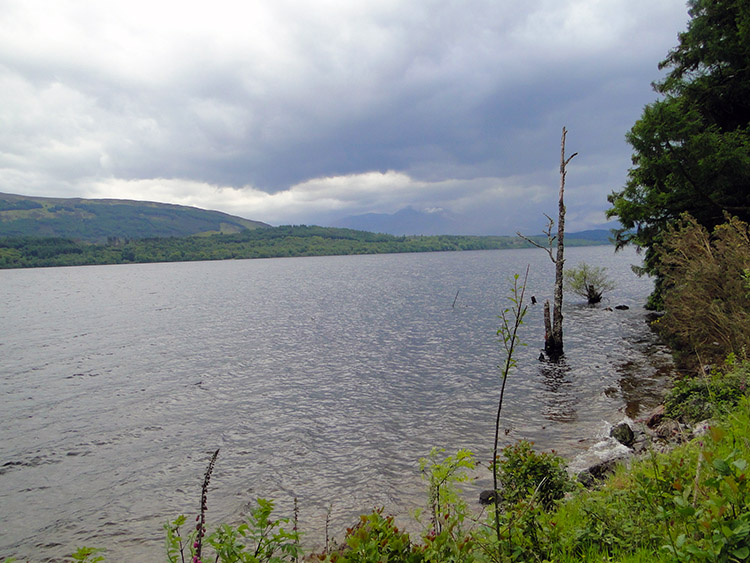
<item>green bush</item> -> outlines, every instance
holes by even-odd
[[[346,546],[343,550],[327,554],[323,554],[311,557],[313,561],[323,561],[337,563],[372,563],[389,562],[420,563],[424,560],[416,547],[412,545],[409,534],[399,530],[395,525],[392,516],[384,516],[382,507],[367,515],[361,515],[359,524],[347,530],[346,541]]]
[[[717,418],[734,409],[742,397],[746,395],[750,376],[750,362],[746,361],[737,363],[732,358],[724,368],[719,370],[712,370],[708,375],[700,376],[686,377],[676,380],[665,400],[665,409],[667,416],[687,422],[695,422],[711,418]]]
[[[606,268],[602,267],[591,266],[585,263],[581,263],[572,269],[565,270],[564,276],[565,288],[575,294],[586,298],[589,304],[596,304],[601,302],[604,292],[609,291],[615,288],[614,282],[609,279],[606,274]]]
[[[498,496],[501,503],[507,506],[532,497],[537,500],[545,510],[550,510],[556,501],[563,498],[564,494],[572,488],[572,483],[567,473],[564,459],[553,453],[543,452],[539,453],[534,450],[531,442],[521,440],[515,444],[508,446],[502,450],[503,459],[499,460],[499,478],[500,488]]]
[[[750,268],[750,225],[736,218],[728,217],[727,222],[716,227],[712,235],[694,219],[684,214],[677,225],[667,230],[662,244],[655,247],[660,263],[657,274],[661,275],[665,314],[654,326],[665,336],[686,364],[718,364],[730,354],[741,355],[750,348],[750,296],[747,273]]]

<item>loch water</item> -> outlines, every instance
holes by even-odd
[[[81,545],[106,547],[109,561],[163,561],[163,523],[181,514],[194,515],[199,511],[201,482],[211,452],[220,447],[208,497],[208,523],[240,521],[258,497],[275,499],[280,516],[290,516],[293,498],[298,498],[301,525],[309,545],[322,545],[327,511],[332,535],[337,536],[361,514],[381,505],[404,521],[426,500],[417,462],[434,447],[471,449],[482,463],[474,489],[492,483],[485,465],[491,455],[502,355],[496,332],[515,275],[530,267],[526,297],[535,296],[520,332],[518,367],[508,379],[502,418],[503,445],[525,437],[574,461],[599,441],[607,424],[638,416],[658,401],[671,365],[668,352],[647,327],[643,305],[653,282],[634,276],[630,266],[641,261],[635,253],[603,246],[565,249],[568,268],[582,262],[605,267],[617,286],[600,307],[587,307],[583,299],[566,293],[564,310],[565,360],[558,365],[538,361],[543,335],[541,302],[552,295],[554,267],[545,253],[536,249],[55,268],[0,271],[0,558],[12,556],[33,561],[58,561]]]

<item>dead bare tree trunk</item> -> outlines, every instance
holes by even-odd
[[[575,153],[566,159],[565,152],[565,146],[567,131],[564,126],[562,130],[560,167],[560,182],[558,212],[558,222],[557,235],[552,237],[553,220],[548,215],[549,224],[546,233],[548,237],[548,247],[546,248],[534,241],[518,233],[521,237],[539,248],[546,250],[555,266],[555,273],[554,302],[551,321],[550,323],[549,301],[545,301],[545,351],[551,360],[557,360],[563,354],[563,317],[562,313],[563,295],[564,245],[565,212],[564,193],[567,164],[578,154]],[[556,256],[552,251],[552,242],[557,240]]]
[[[567,131],[563,126],[561,144],[560,175],[560,183],[558,213],[557,250],[555,262],[556,269],[552,326],[551,338],[545,344],[545,348],[550,356],[559,356],[563,351],[563,317],[562,313],[563,293],[564,247],[565,210],[564,199],[564,194],[567,165],[577,153],[566,159],[565,152],[565,146]]]

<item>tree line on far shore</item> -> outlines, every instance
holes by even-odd
[[[347,229],[300,225],[253,229],[232,234],[180,237],[135,239],[112,237],[104,244],[93,244],[65,238],[14,237],[0,238],[0,268],[15,268],[212,260],[310,256],[476,250],[523,248],[531,245],[517,237],[503,236],[465,236],[447,235],[425,236],[398,236]],[[601,244],[601,241],[573,240],[572,245]]]

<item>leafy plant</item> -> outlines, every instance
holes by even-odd
[[[734,409],[742,397],[746,395],[750,381],[750,362],[744,361],[736,364],[729,364],[723,369],[712,370],[707,374],[686,377],[676,380],[672,388],[665,399],[665,412],[669,417],[690,422],[699,421],[720,416]]]
[[[498,463],[499,469],[498,476],[500,485],[499,496],[500,501],[506,505],[511,505],[523,500],[533,498],[538,501],[545,510],[550,510],[556,501],[562,498],[566,492],[572,488],[572,484],[568,475],[564,459],[554,453],[543,452],[539,453],[534,450],[531,442],[521,440],[515,444],[508,446],[502,450],[503,459]]]
[[[96,563],[104,561],[104,557],[98,554],[105,551],[105,550],[101,548],[81,547],[74,552],[71,556],[74,561],[85,563]]]
[[[181,536],[181,527],[186,523],[186,517],[181,515],[173,521],[164,525],[166,544],[165,548],[168,561],[171,563],[185,562],[185,550],[187,549],[191,559],[194,553],[196,531],[194,530],[185,537]]]
[[[200,514],[197,516],[194,530],[184,538],[181,533],[181,528],[186,522],[185,516],[181,515],[172,522],[165,525],[167,558],[170,563],[185,563],[187,553],[192,563],[202,563],[204,540],[213,550],[213,557],[216,562],[227,563],[279,563],[285,561],[297,561],[300,553],[299,538],[296,522],[296,499],[294,528],[290,531],[283,527],[291,521],[287,518],[273,519],[274,502],[261,498],[257,498],[257,505],[251,512],[246,522],[234,527],[227,524],[220,525],[212,534],[206,535],[207,494],[211,476],[219,452],[218,448],[212,456],[206,471],[202,487]]]
[[[475,468],[473,454],[467,450],[459,450],[455,456],[447,456],[441,460],[444,450],[433,448],[429,457],[420,459],[420,467],[423,478],[428,484],[431,519],[430,526],[422,537],[423,543],[421,553],[426,561],[464,561],[471,553],[475,544],[465,527],[465,522],[469,513],[466,503],[461,496],[461,490],[458,485],[471,479],[467,472]]]
[[[439,457],[444,453],[443,449],[433,448],[428,458],[421,458],[419,461],[423,479],[428,482],[429,499],[431,514],[431,533],[435,534],[440,533],[444,522],[464,513],[466,509],[465,501],[460,497],[461,490],[456,484],[468,481],[470,478],[466,471],[476,468],[472,452],[464,449],[459,450],[455,456],[447,456],[440,461]]]
[[[578,295],[586,298],[589,304],[596,304],[601,302],[604,292],[609,291],[615,288],[614,282],[609,279],[606,274],[606,268],[603,267],[591,266],[585,263],[581,263],[573,268],[565,271],[565,288]]]
[[[343,552],[330,554],[323,560],[334,562],[359,563],[401,562],[406,563],[420,563],[423,559],[417,548],[412,545],[409,535],[396,527],[392,516],[384,516],[382,507],[366,515],[361,515],[359,524],[347,530],[346,541],[347,547]]]
[[[510,372],[517,364],[514,354],[517,345],[523,345],[518,338],[518,329],[522,324],[528,308],[523,304],[529,269],[528,265],[523,282],[519,285],[519,275],[515,273],[511,295],[507,298],[511,305],[503,310],[500,316],[501,324],[497,332],[505,353],[505,361],[503,365],[499,366],[501,370],[502,382],[496,417],[492,459],[493,487],[496,497],[498,493],[498,450],[501,414],[507,380]],[[501,528],[499,515],[496,505],[495,514],[495,528],[497,543],[501,540]]]
[[[300,552],[298,532],[294,529],[290,530],[283,527],[291,522],[288,518],[273,519],[272,515],[274,508],[274,501],[258,498],[256,507],[252,510],[247,522],[235,527],[226,524],[222,525],[206,539],[214,550],[217,560],[226,563],[240,562],[245,563],[277,563],[296,560]]]
[[[696,359],[703,364],[719,364],[731,353],[741,357],[750,347],[750,305],[744,271],[750,268],[750,224],[728,216],[727,222],[716,227],[712,235],[693,218],[684,214],[679,223],[666,231],[662,244],[656,247],[660,262],[659,273],[663,279],[662,288],[666,313],[655,326],[682,354],[684,360]]]

